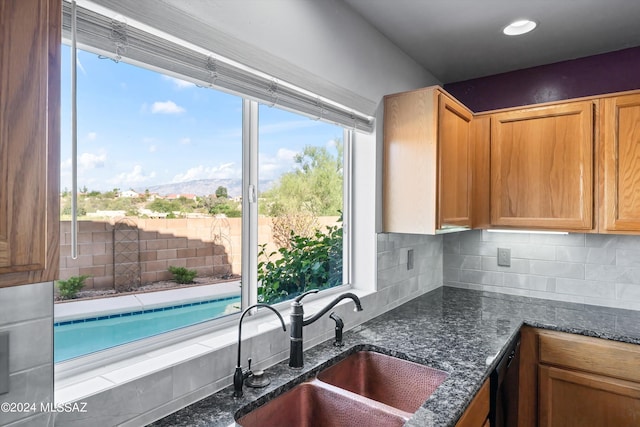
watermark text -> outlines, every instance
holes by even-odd
[[[34,413],[38,412],[53,413],[70,413],[74,412],[79,413],[87,413],[87,402],[77,402],[61,403],[55,404],[51,402],[42,402],[38,403],[32,402],[2,402],[0,405],[0,413]]]

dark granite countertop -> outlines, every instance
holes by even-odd
[[[345,347],[340,349],[326,342],[304,352],[305,368],[297,371],[289,368],[286,361],[267,369],[272,379],[271,385],[264,389],[253,389],[246,387],[244,398],[233,399],[231,386],[149,425],[156,427],[197,426],[228,426],[234,424],[234,414],[239,410],[248,411],[305,380],[313,377],[321,370],[356,350],[369,348],[444,370],[450,375],[404,426],[453,426],[490,373],[498,358],[523,324],[555,330],[640,344],[640,312],[484,292],[443,287],[423,295],[344,334]]]

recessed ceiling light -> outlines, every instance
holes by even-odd
[[[507,26],[503,29],[503,33],[510,36],[521,35],[529,32],[536,28],[537,25],[536,22],[529,20],[520,20],[513,22]]]

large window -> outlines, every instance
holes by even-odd
[[[325,289],[348,283],[345,229],[345,158],[349,158],[343,128],[291,112],[204,87],[142,67],[113,61],[85,51],[78,51],[78,203],[78,257],[71,257],[71,162],[69,78],[70,48],[63,46],[61,209],[62,246],[57,298],[62,303],[56,306],[55,359],[59,362],[237,312],[254,302],[280,303],[310,289]],[[72,289],[77,282],[85,283],[83,289]],[[257,135],[247,135],[250,128],[257,128]]]

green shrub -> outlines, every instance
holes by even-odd
[[[84,281],[90,276],[82,275],[80,276],[73,276],[68,279],[64,280],[58,280],[57,284],[59,291],[60,296],[65,299],[73,299],[77,297],[77,294],[85,285]]]
[[[326,289],[343,284],[342,274],[343,270],[343,241],[342,226],[326,226],[326,234],[317,229],[311,237],[300,236],[291,231],[289,248],[284,247],[267,255],[266,244],[259,246],[259,257],[264,259],[258,263],[258,301],[271,304],[289,299],[310,289]]]
[[[189,270],[185,267],[181,267],[169,266],[168,270],[172,273],[176,282],[180,284],[186,284],[193,283],[193,279],[197,276],[197,270]]]

